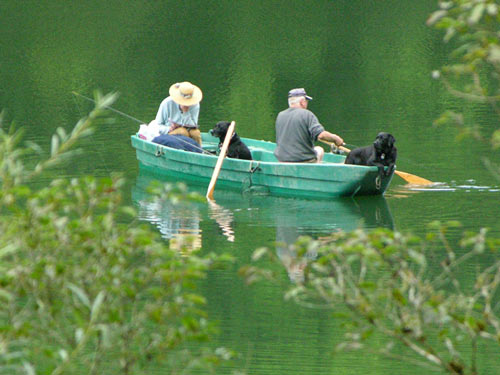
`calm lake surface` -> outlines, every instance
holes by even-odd
[[[334,231],[381,227],[424,235],[429,221],[459,220],[465,229],[476,231],[485,226],[500,237],[500,183],[484,166],[485,157],[498,164],[500,156],[478,142],[457,142],[454,127],[433,127],[433,122],[446,108],[465,109],[475,122],[489,129],[497,125],[489,110],[464,104],[450,96],[437,81],[431,80],[431,72],[446,62],[448,46],[443,46],[441,34],[424,26],[426,18],[437,6],[434,0],[246,1],[174,1],[152,2],[92,1],[25,1],[3,0],[0,4],[0,107],[5,109],[5,120],[26,128],[26,138],[48,149],[51,135],[59,126],[68,130],[92,107],[92,103],[72,92],[91,97],[95,89],[121,93],[113,107],[145,123],[153,119],[172,82],[188,80],[199,86],[204,92],[200,115],[201,131],[209,131],[218,120],[235,120],[239,136],[275,141],[274,118],[287,105],[286,96],[289,89],[303,86],[314,99],[309,106],[327,130],[341,135],[350,147],[370,144],[380,130],[394,134],[398,151],[398,169],[441,183],[433,188],[411,189],[396,175],[385,196],[325,201],[296,200],[230,192],[214,192],[217,205],[149,203],[145,187],[154,177],[140,171],[130,139],[140,123],[114,113],[114,124],[103,124],[92,138],[82,143],[84,153],[46,177],[106,176],[114,172],[123,173],[129,181],[124,191],[126,203],[138,207],[139,219],[152,224],[173,247],[187,234],[194,235],[203,251],[230,252],[238,259],[233,268],[211,273],[202,288],[208,300],[209,317],[220,322],[220,333],[215,343],[241,352],[245,369],[250,374],[428,374],[428,370],[362,352],[331,355],[343,335],[331,312],[304,309],[282,299],[284,287],[301,276],[292,254],[279,244],[292,243],[301,235],[322,236]],[[238,267],[249,263],[253,250],[263,246],[275,249],[283,264],[283,284],[247,287],[237,274]],[[500,366],[499,356],[484,349],[480,369],[495,374]],[[204,187],[190,187],[204,194]],[[452,233],[458,239],[462,229]]]

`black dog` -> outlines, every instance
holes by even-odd
[[[234,132],[231,139],[228,147],[227,156],[231,158],[236,158],[241,159],[252,160],[251,153],[247,146],[243,143],[238,135]],[[224,121],[219,121],[213,129],[210,130],[210,134],[215,137],[219,138],[220,142],[218,147],[221,147],[226,136],[226,134],[230,125],[230,122]]]
[[[387,176],[394,172],[397,155],[397,149],[394,145],[395,139],[391,134],[384,132],[380,132],[371,146],[357,148],[351,151],[346,158],[345,164],[349,164],[373,166],[377,166],[379,170],[379,175],[382,176],[385,174]],[[387,170],[384,172],[384,167],[387,166]]]

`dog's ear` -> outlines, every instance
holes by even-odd
[[[395,138],[392,134],[388,134],[389,146],[392,148],[395,142],[396,142]]]

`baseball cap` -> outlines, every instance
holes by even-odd
[[[312,100],[313,98],[309,96],[308,97],[304,88],[296,88],[289,91],[288,95],[289,99],[290,97],[303,96],[308,100]]]

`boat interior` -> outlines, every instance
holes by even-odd
[[[260,144],[264,141],[254,141],[256,140],[242,138],[242,139],[250,150],[253,159],[264,162],[278,162],[273,152],[274,144],[270,142],[266,142],[262,144]],[[219,140],[216,138],[208,136],[203,136],[203,149],[211,153],[216,154],[218,150]],[[344,155],[330,153],[325,151],[324,159],[323,159],[322,163],[343,163],[345,158]]]

